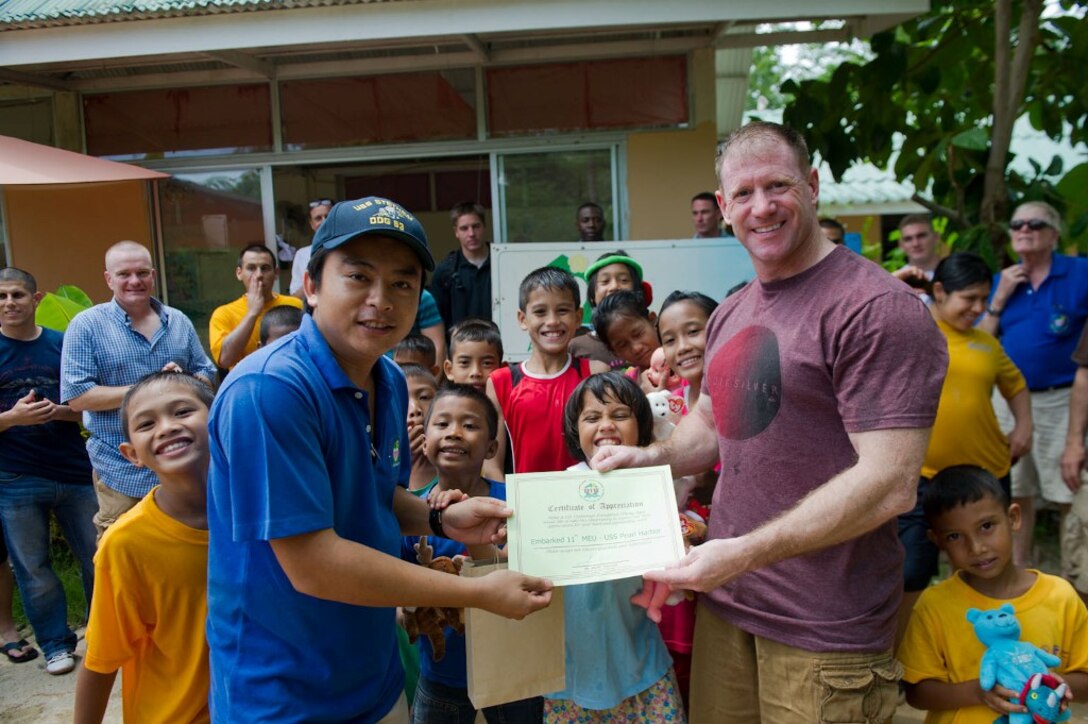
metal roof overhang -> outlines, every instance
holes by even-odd
[[[577,60],[686,52],[702,47],[729,48],[863,38],[930,9],[928,0],[830,0],[817,6],[806,0],[765,1],[671,0],[395,0],[269,10],[232,8],[184,17],[58,18],[56,26],[25,28],[0,23],[0,82],[39,86],[55,90],[88,91],[281,80],[312,77]],[[831,20],[815,30],[756,33],[757,24]]]

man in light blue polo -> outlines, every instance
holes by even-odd
[[[406,722],[408,714],[395,638],[395,606],[475,606],[517,619],[550,603],[549,583],[506,570],[472,580],[399,561],[401,535],[441,534],[465,542],[495,541],[507,509],[498,501],[474,497],[435,514],[407,489],[411,465],[406,427],[407,391],[404,376],[384,354],[407,334],[416,315],[425,271],[434,267],[423,228],[412,214],[388,199],[371,197],[335,205],[315,236],[303,292],[310,309],[298,332],[248,356],[233,370],[212,407],[210,419],[208,640],[211,659],[211,714],[215,722],[277,721]]]
[[[147,248],[133,241],[118,241],[105,254],[105,281],[113,293],[113,299],[74,316],[66,332],[61,362],[61,399],[74,410],[83,413],[84,425],[91,434],[86,443],[94,473],[94,483],[100,506],[94,520],[99,537],[119,516],[135,505],[158,481],[149,469],[132,465],[118,450],[123,440],[119,412],[120,403],[127,389],[148,373],[163,370],[185,371],[212,386],[217,371],[204,351],[190,320],[179,310],[166,306],[153,297],[155,271]]]

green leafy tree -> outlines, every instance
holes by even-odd
[[[849,43],[835,42],[824,44],[810,43],[797,45],[788,60],[782,46],[763,46],[754,48],[749,75],[749,89],[745,110],[754,111],[769,109],[776,110],[784,108],[793,96],[783,93],[782,86],[785,81],[827,80],[838,66],[845,62],[863,63],[872,58],[867,42],[856,40]],[[775,30],[781,26],[768,26],[768,30]]]
[[[1072,239],[1083,233],[1088,221],[1067,203],[1053,180],[1063,173],[1061,160],[1033,162],[1034,176],[1010,171],[1012,126],[1025,113],[1033,126],[1055,140],[1067,136],[1075,144],[1086,140],[1088,109],[1083,78],[1088,58],[1088,22],[1084,22],[1085,4],[1066,0],[1044,7],[1043,0],[997,0],[993,2],[936,0],[931,12],[871,38],[873,59],[865,63],[842,63],[827,80],[787,81],[781,90],[793,98],[784,111],[785,122],[801,130],[838,177],[854,162],[867,161],[886,167],[901,140],[894,166],[897,178],[914,182],[914,200],[950,222],[958,247],[976,249],[997,265],[1007,249],[1007,217],[1015,204],[1026,199],[1045,199],[1066,211]]]
[[[779,90],[784,80],[779,48],[775,46],[763,46],[754,48],[748,76],[749,84],[745,110],[750,111],[768,109],[779,109],[785,107],[786,99]]]

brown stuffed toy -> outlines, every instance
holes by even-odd
[[[459,634],[464,634],[463,609],[451,607],[430,607],[404,608],[404,625],[410,641],[414,644],[420,635],[426,636],[431,644],[434,661],[443,660],[445,654],[444,626],[450,626]],[[426,536],[422,536],[415,547],[419,563],[431,569],[459,576],[464,559],[461,555],[451,558],[447,556],[433,557],[433,548],[429,544]]]
[[[692,546],[700,544],[705,540],[707,532],[707,528],[706,524],[689,515],[681,514],[679,515],[682,537],[685,544],[685,548],[688,549]]]

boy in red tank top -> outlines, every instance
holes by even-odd
[[[530,336],[532,347],[530,358],[523,363],[493,371],[487,383],[487,394],[500,412],[504,426],[500,425],[500,432],[510,435],[515,473],[564,470],[575,463],[566,449],[562,434],[564,404],[580,380],[596,372],[607,371],[607,365],[594,361],[573,359],[568,349],[581,320],[580,292],[574,277],[560,269],[545,267],[532,272],[520,283],[518,323]],[[505,446],[500,439],[498,456],[504,455]]]

